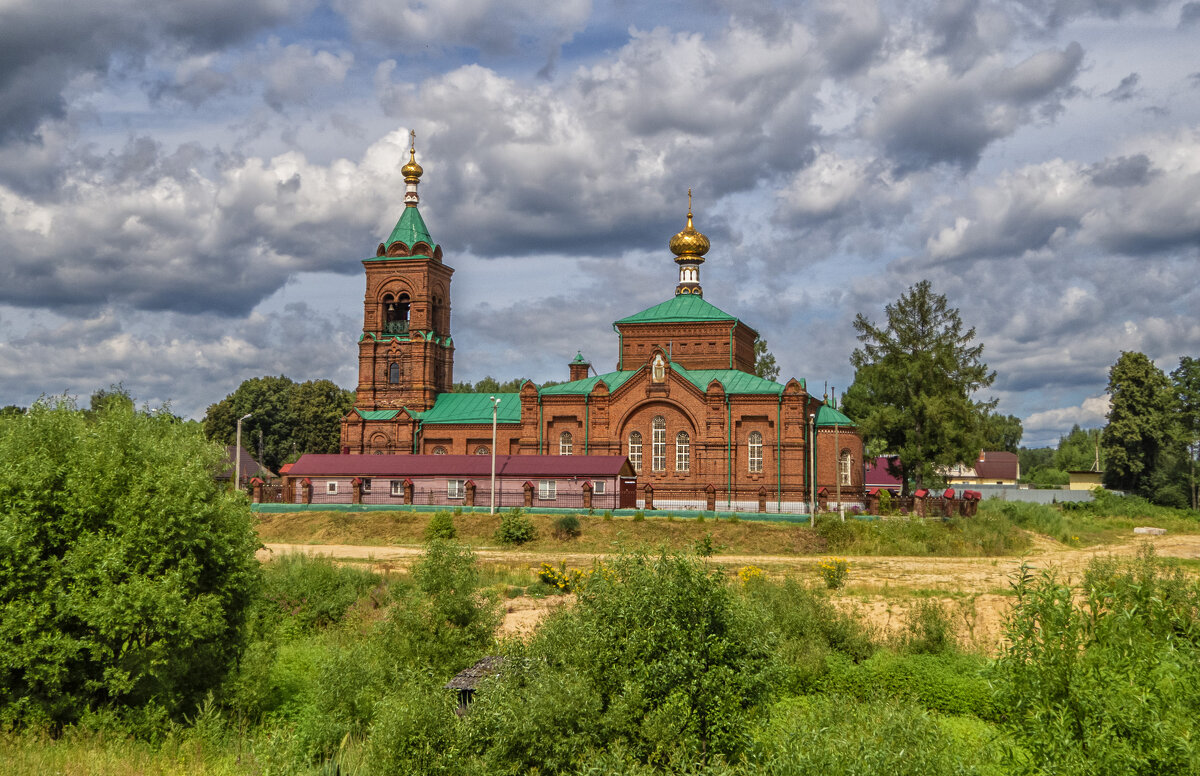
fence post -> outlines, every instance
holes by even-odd
[[[711,512],[716,512],[716,488],[710,483],[705,487],[706,499],[706,509]]]
[[[402,486],[403,490],[403,501],[405,505],[413,505],[413,499],[414,485],[411,479],[407,478],[404,481]]]
[[[585,480],[582,486],[583,498],[583,509],[592,509],[593,487],[591,482]]]
[[[647,483],[644,485],[645,503],[645,509],[654,509],[654,505],[653,501],[654,495],[654,489],[651,483]]]
[[[251,479],[250,483],[252,487],[252,503],[262,503],[262,497],[263,481],[257,477]]]
[[[304,478],[301,483],[302,487],[302,504],[312,504],[312,484],[310,478]]]
[[[531,481],[526,481],[523,486],[524,496],[524,506],[529,509],[533,504],[533,495],[534,487]]]
[[[351,480],[352,490],[352,504],[361,504],[362,498],[362,482],[360,478],[356,477]]]
[[[476,485],[473,480],[468,480],[465,484],[465,494],[464,505],[467,506],[474,507],[476,499]]]
[[[875,492],[868,492],[866,499],[866,509],[868,514],[878,515],[879,511],[879,503],[880,499],[877,491]]]
[[[767,492],[764,486],[760,486],[758,493],[758,511],[762,513],[766,512],[766,504]]]

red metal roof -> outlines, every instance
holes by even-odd
[[[866,470],[864,482],[866,487],[900,488],[901,484],[900,479],[888,472],[888,456],[881,456],[876,458]]]
[[[1019,459],[1016,453],[1000,451],[982,451],[974,466],[976,473],[980,480],[1018,479],[1019,467]]]
[[[402,478],[420,476],[489,477],[491,472],[491,455],[382,455],[304,454],[292,467],[288,475],[296,477],[330,477],[353,476]],[[542,477],[575,477],[634,476],[626,456],[496,455],[496,476],[533,478]]]

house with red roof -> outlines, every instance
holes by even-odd
[[[1014,486],[1018,484],[1020,473],[1018,454],[1002,451],[982,451],[972,465],[962,464],[945,469],[941,472],[949,485],[1005,485]]]

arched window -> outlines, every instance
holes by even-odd
[[[435,455],[443,455],[447,454],[446,448],[442,446],[438,446],[433,449],[432,454]]]
[[[652,471],[665,471],[666,444],[666,426],[665,419],[661,416],[654,416],[652,423]]]
[[[841,453],[838,464],[839,478],[840,484],[844,486],[850,486],[852,483],[851,477],[852,465],[852,457],[849,449],[844,449]]]
[[[628,457],[635,472],[640,472],[642,464],[642,435],[637,431],[632,431],[629,436],[628,445]]]
[[[748,452],[749,458],[748,471],[753,472],[763,472],[763,439],[761,433],[757,431],[752,431],[748,437]]]
[[[573,445],[572,433],[565,431],[560,434],[559,441],[559,454],[566,456],[572,455]]]
[[[401,368],[399,362],[391,362],[389,365],[389,373],[388,382],[393,385],[400,383]]]
[[[407,293],[401,293],[398,298],[393,298],[391,294],[385,295],[382,300],[384,309],[384,333],[407,334],[410,306],[410,300]]]
[[[474,450],[474,454],[479,455],[489,455],[490,451],[489,447],[485,445],[481,445]]]
[[[690,468],[690,440],[689,435],[682,431],[677,434],[675,443],[676,459],[675,469],[679,472],[687,472]]]

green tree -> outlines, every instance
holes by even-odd
[[[887,326],[878,327],[860,313],[853,323],[862,346],[854,351],[850,360],[856,371],[854,383],[844,396],[844,411],[858,422],[859,428],[871,441],[872,449],[898,457],[906,492],[910,481],[920,488],[939,480],[938,468],[974,460],[981,448],[984,421],[995,405],[995,401],[976,401],[973,394],[993,384],[995,376],[981,359],[983,344],[975,344],[975,328],[965,330],[957,309],[949,307],[945,296],[932,292],[929,281],[921,281],[901,295],[897,302],[886,306]]]
[[[756,339],[754,344],[755,364],[755,374],[760,377],[774,381],[778,379],[780,369],[777,364],[774,356],[769,352],[766,340],[760,337]]]
[[[295,454],[312,453],[334,453],[340,450],[340,419],[353,406],[354,394],[327,380],[310,381],[298,384],[285,376],[246,379],[233,393],[208,408],[204,420],[205,434],[212,440],[228,445],[235,444],[237,419],[248,413],[252,416],[244,421],[242,427],[242,445],[257,457],[256,442],[261,431],[263,447],[262,464],[273,471]]]
[[[1174,397],[1166,375],[1144,354],[1137,352],[1123,352],[1109,372],[1108,392],[1112,399],[1101,441],[1101,451],[1106,463],[1104,482],[1107,488],[1122,490],[1153,499],[1156,495],[1153,481],[1156,471],[1163,467],[1172,444],[1177,438],[1173,430],[1176,423]]]
[[[14,417],[22,415],[26,412],[27,408],[16,405],[7,405],[0,408],[0,420],[11,417]]]
[[[1023,433],[1022,421],[1017,416],[989,412],[983,420],[982,427],[983,438],[981,446],[982,450],[1004,451],[1016,453]]]
[[[106,389],[99,389],[90,396],[90,407],[88,411],[89,416],[93,417],[102,412],[114,407],[119,407],[123,409],[132,411],[134,407],[134,400],[130,392],[121,383],[111,385]]]
[[[1200,460],[1200,360],[1186,356],[1180,359],[1179,367],[1170,374],[1178,408],[1178,426],[1180,437],[1187,455],[1189,500],[1191,509],[1200,509],[1200,497],[1196,474],[1197,464]]]
[[[0,656],[0,728],[15,724],[65,724],[89,709],[108,709],[148,724],[167,715],[180,719],[219,683],[239,653],[244,619],[257,583],[256,539],[245,498],[226,493],[213,480],[223,454],[192,426],[141,413],[118,401],[90,420],[70,400],[35,403],[29,413],[0,424]]]
[[[1076,423],[1067,435],[1060,438],[1053,462],[1054,467],[1064,472],[1077,471],[1089,471],[1094,468],[1102,433],[1100,429],[1083,429]],[[1100,471],[1104,471],[1104,457],[1100,455]]]

